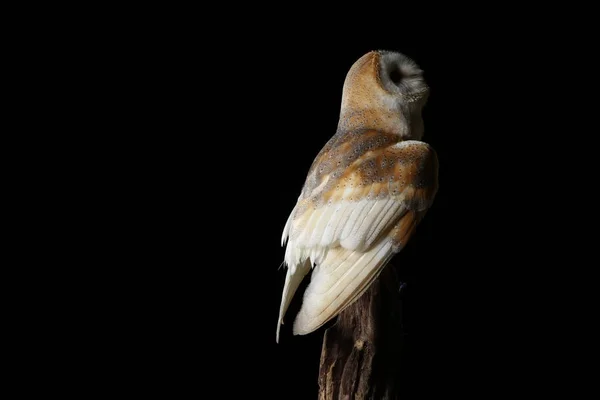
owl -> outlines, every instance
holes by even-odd
[[[435,150],[422,140],[424,129],[422,110],[427,101],[429,88],[418,65],[410,58],[398,52],[380,50],[369,52],[358,59],[348,71],[342,89],[341,107],[336,132],[317,155],[309,169],[299,196],[284,226],[281,243],[285,248],[284,262],[286,273],[277,326],[276,341],[279,342],[280,329],[291,301],[303,279],[312,271],[309,284],[304,293],[301,306],[293,324],[293,335],[303,335],[313,332],[335,317],[360,297],[386,266],[392,257],[401,251],[432,204],[438,189],[438,159]]]

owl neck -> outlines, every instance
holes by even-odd
[[[423,135],[423,122],[420,111],[416,110],[403,110],[403,112],[399,112],[395,110],[388,110],[364,108],[365,109],[341,109],[338,125],[338,131],[375,130],[394,134],[399,136],[404,140],[420,140]]]

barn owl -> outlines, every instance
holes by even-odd
[[[313,161],[299,196],[284,226],[281,243],[285,248],[284,264],[287,268],[275,340],[279,342],[280,328],[289,305],[302,280],[312,270],[309,284],[304,293],[301,307],[293,323],[293,335],[303,335],[315,331],[357,300],[376,278],[394,255],[401,251],[432,204],[438,188],[438,161],[436,151],[422,140],[424,127],[421,113],[430,92],[422,71],[414,61],[401,53],[389,51],[371,51],[359,58],[349,69],[344,82],[337,130]]]

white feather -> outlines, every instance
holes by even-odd
[[[355,236],[359,230],[367,224],[372,220],[372,211],[374,207],[378,204],[378,200],[371,200],[371,197],[368,197],[365,201],[367,203],[355,225],[352,229],[350,236]]]
[[[297,206],[295,206],[289,216],[284,227],[281,240],[281,246],[284,246],[286,241],[288,237],[292,222],[296,209]]]
[[[378,237],[385,228],[389,227],[392,222],[405,212],[403,204],[397,202],[393,200],[390,200],[384,211],[378,219],[374,219],[374,223],[369,229],[366,235],[365,240],[365,245],[368,246],[372,244]]]
[[[277,326],[276,341],[279,342],[280,327],[283,322],[283,318],[289,306],[294,295],[303,279],[310,270],[311,268],[311,263],[306,260],[296,272],[291,269],[288,269],[286,276],[282,298]]]
[[[370,215],[373,208],[377,205],[378,201],[366,200],[362,200],[366,203],[358,216],[356,222],[347,236],[341,238],[341,242],[342,246],[348,249],[355,250],[361,247],[364,243],[364,236],[357,235],[359,234],[357,233],[363,229],[360,228],[366,226],[364,225],[369,225],[372,218],[372,214]]]
[[[355,236],[361,238],[361,249],[363,249],[371,243],[368,240],[368,234],[373,227],[378,223],[382,215],[384,215],[393,204],[393,200],[385,199],[373,201],[373,206],[363,221],[363,222],[353,234]]]
[[[312,232],[310,238],[307,242],[306,246],[311,247],[320,245],[325,229],[330,222],[333,215],[337,207],[334,205],[327,205],[321,214],[319,221],[316,223]],[[329,243],[324,243],[325,246]]]
[[[368,205],[370,202],[364,199],[357,202],[353,207],[352,213],[348,218],[344,225],[344,228],[340,236],[340,241],[344,241],[350,234],[357,221],[359,221],[363,211]]]
[[[361,253],[341,248],[331,249],[324,261],[313,270],[310,283],[305,292],[301,308],[295,320],[293,330],[294,334],[307,334],[319,328],[357,299],[378,275],[385,264],[393,254],[391,243],[388,239],[379,242],[367,252]]]
[[[320,217],[323,211],[322,207],[309,212],[305,212],[304,219],[307,214],[308,217],[305,223],[302,223],[301,229],[296,228],[299,232],[296,241],[300,246],[305,246],[309,239],[314,228],[315,221],[316,223]]]
[[[349,202],[342,200],[335,204],[331,206],[336,208],[330,219],[323,233],[320,244],[321,246],[325,246],[329,244],[333,244],[336,240],[334,239],[336,231],[339,226],[343,224],[343,216],[347,210],[349,206]]]

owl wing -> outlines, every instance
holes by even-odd
[[[304,190],[286,224],[282,236],[282,244],[286,243],[285,262],[287,270],[277,328],[277,341],[285,313],[300,283],[314,265],[311,281],[305,292],[301,308],[295,320],[293,330],[294,334],[307,334],[319,328],[346,308],[366,290],[394,254],[400,251],[411,236],[418,223],[432,203],[437,191],[437,178],[438,162],[436,153],[427,143],[416,141],[403,141],[393,145],[367,152],[342,170],[322,176],[310,191]]]

